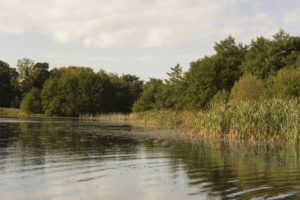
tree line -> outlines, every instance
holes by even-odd
[[[126,113],[131,112],[131,107],[140,95],[143,89],[143,81],[137,76],[128,74],[124,74],[120,76],[116,74],[106,72],[102,70],[96,73],[91,68],[70,66],[70,67],[55,68],[50,71],[48,63],[36,63],[32,60],[24,58],[18,61],[17,68],[10,68],[8,64],[4,62],[0,61],[0,75],[1,79],[0,90],[1,94],[0,101],[0,107],[19,107],[24,111],[28,113],[44,113],[48,115],[61,116],[78,116],[81,114],[89,114],[110,113],[115,112]]]
[[[120,113],[139,112],[150,110],[195,110],[206,109],[213,103],[235,101],[249,101],[272,98],[298,98],[300,94],[300,37],[290,35],[281,30],[270,39],[261,36],[252,40],[250,45],[246,45],[236,42],[234,38],[230,36],[219,42],[215,43],[214,47],[215,53],[192,62],[188,70],[184,72],[179,64],[171,68],[166,80],[151,78],[145,83],[137,76],[129,74],[119,75],[103,71],[95,72],[90,68],[70,66],[49,70],[49,64],[38,62],[25,58],[19,60],[15,69],[10,67],[7,63],[0,61],[0,107],[19,107],[29,113],[44,113],[48,115],[63,116],[78,116],[82,114]]]
[[[143,92],[138,100],[134,103],[133,110],[137,112],[151,110],[194,110],[207,109],[211,104],[221,102],[256,101],[261,99],[280,98],[298,98],[300,95],[300,37],[291,36],[281,30],[274,35],[272,39],[268,39],[262,36],[252,40],[250,45],[245,45],[241,43],[237,43],[234,38],[230,36],[219,42],[215,43],[214,47],[215,53],[212,55],[204,57],[190,63],[189,69],[184,73],[179,64],[172,68],[166,80],[152,79],[145,84]]]

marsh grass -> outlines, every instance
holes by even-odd
[[[199,112],[183,111],[170,111],[166,110],[158,111],[152,111],[137,113],[133,113],[128,115],[118,114],[113,114],[94,116],[81,116],[82,119],[86,119],[110,121],[125,121],[137,125],[152,125],[160,127],[166,127],[180,129],[185,133],[193,136],[216,137],[222,137],[230,139],[244,139],[250,141],[285,141],[298,140],[300,132],[300,105],[298,99],[289,100],[275,99],[268,100],[236,102],[232,102],[228,104],[222,103],[216,103],[210,106],[208,110]]]
[[[27,114],[20,110],[21,109],[11,108],[5,108],[1,107],[0,110],[0,117],[18,117],[27,116]]]
[[[299,100],[287,100],[274,99],[270,100],[253,101],[243,102],[237,102],[229,104],[224,104],[212,105],[209,111],[200,113],[198,115],[194,121],[194,133],[206,135],[212,134],[221,135],[227,137],[236,137],[245,139],[264,140],[275,140],[279,139],[288,140],[293,140],[298,139],[300,132],[300,123]]]

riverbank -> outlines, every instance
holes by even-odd
[[[166,110],[156,111],[150,111],[130,114],[126,115],[118,114],[99,115],[95,116],[81,115],[81,119],[109,121],[127,122],[135,125],[165,127],[179,129],[184,133],[192,136],[211,137],[219,137],[231,139],[240,139],[250,141],[298,141],[300,136],[300,107],[299,100],[286,100],[274,99],[272,100],[265,100],[253,102],[245,102],[226,104],[219,103],[211,106],[208,110],[196,112],[190,111],[170,111]]]
[[[0,117],[45,117],[45,114],[30,114],[25,112],[20,109],[16,108],[10,108],[0,107]]]
[[[27,114],[23,112],[19,109],[15,108],[8,108],[0,107],[0,117],[21,117],[28,116]]]

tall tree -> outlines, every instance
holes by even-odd
[[[187,87],[181,102],[185,109],[199,109],[203,108],[208,104],[210,100],[217,91],[218,89],[216,83],[216,78],[217,74],[216,67],[216,61],[215,56],[207,57],[206,57],[191,63],[189,71],[186,74],[185,79]]]
[[[286,66],[295,65],[297,61],[300,57],[300,37],[293,37],[286,33],[282,29],[274,35],[272,40],[267,39],[261,36],[255,39],[257,40],[252,40],[251,45],[249,50],[245,56],[245,60],[242,66],[243,66],[244,73],[250,73],[264,79],[271,75],[275,75],[279,70]]]
[[[10,106],[11,95],[10,93],[12,88],[11,87],[11,79],[10,68],[8,64],[2,61],[0,61],[0,106],[3,107]]]
[[[49,69],[49,64],[47,63],[37,63],[35,64],[34,64],[32,72],[32,87],[36,87],[37,88],[42,89],[44,82],[48,79],[50,74]]]
[[[17,67],[17,68],[19,72],[19,81],[21,84],[21,89],[23,94],[27,93],[28,92],[34,87],[41,89],[44,83],[48,78],[49,77],[49,73],[48,68],[49,70],[49,64],[47,63],[35,63],[34,61],[27,58],[25,58],[18,60]]]
[[[245,53],[247,52],[248,47],[243,45],[242,43],[236,43],[235,39],[231,36],[230,36],[225,39],[215,44],[214,48],[216,52],[215,60],[216,80],[216,85],[219,91],[224,89],[228,91],[233,87],[234,83],[234,82],[238,80],[242,74],[241,65],[244,60]]]
[[[219,91],[225,90],[229,92],[233,86],[235,81],[242,75],[241,66],[244,56],[247,51],[247,47],[241,44],[237,44],[232,36],[230,36],[225,39],[215,44],[215,48],[216,54],[211,56],[207,56],[203,58],[191,63],[189,71],[186,74],[183,81],[184,89],[186,86],[186,91],[184,92],[184,96],[181,101],[181,105],[188,109],[198,109],[205,108],[208,104],[213,96]]]
[[[182,105],[180,104],[182,96],[184,92],[183,77],[183,71],[180,65],[179,64],[175,65],[177,66],[171,67],[171,71],[167,73],[168,77],[161,86],[160,88],[160,92],[157,94],[157,98],[156,107],[160,109],[181,109]]]
[[[163,81],[159,79],[152,78],[145,84],[144,89],[139,99],[134,103],[133,107],[133,111],[137,112],[148,111],[146,110],[156,109],[157,99],[157,95],[160,91],[163,84]]]

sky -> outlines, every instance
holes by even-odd
[[[83,66],[92,67],[96,72],[100,69],[120,74],[125,73],[136,74],[146,81],[149,77],[166,78],[169,69],[179,63],[187,71],[190,62],[214,53],[213,47],[215,43],[231,35],[239,42],[249,44],[252,39],[261,35],[270,38],[281,28],[291,35],[300,35],[300,0],[108,0],[0,0],[0,60],[8,62],[11,67],[15,67],[18,59],[26,57],[39,62],[48,62],[51,67],[74,66]]]

